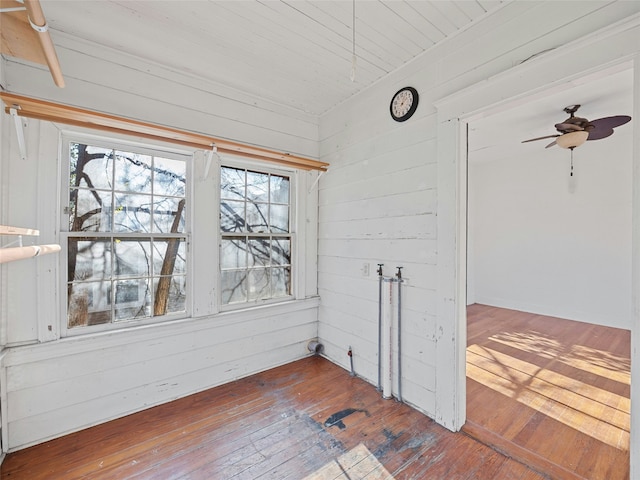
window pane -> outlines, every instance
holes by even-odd
[[[173,238],[171,239],[156,239],[153,241],[154,249],[154,275],[165,275],[182,274],[186,273],[186,243],[179,238]]]
[[[104,148],[85,145],[84,144],[70,143],[70,172],[69,185],[87,188],[102,189],[111,190],[113,183],[113,175],[112,150]]]
[[[177,275],[172,277],[163,277],[154,279],[154,290],[155,294],[154,313],[156,316],[186,311],[186,277],[181,275]]]
[[[221,231],[223,235],[221,247],[221,274],[223,287],[222,300],[223,304],[257,301],[290,295],[291,238],[275,238],[269,233],[290,234],[290,205],[291,187],[290,178],[280,175],[274,175],[264,172],[222,167],[221,198]],[[230,237],[226,232],[245,232],[240,243],[240,237]],[[245,179],[245,202],[240,201]]]
[[[278,297],[287,296],[291,294],[291,289],[290,268],[272,268],[272,293],[273,297]]]
[[[109,239],[83,238],[68,238],[68,244],[69,280],[88,280],[109,279],[111,274],[111,243]]]
[[[247,171],[247,189],[246,193],[247,199],[251,201],[268,202],[269,198],[269,174]]]
[[[270,214],[270,223],[271,227],[270,231],[274,233],[289,233],[289,210],[288,206],[284,205],[271,205]]]
[[[270,263],[270,245],[271,243],[269,238],[249,239],[249,266],[268,266]]]
[[[80,189],[72,189],[70,193],[70,203],[69,230],[73,232],[106,232],[111,230],[111,215],[112,211],[111,202],[111,192]]]
[[[273,175],[271,177],[270,192],[271,190],[271,202],[276,203],[289,204],[289,178]]]
[[[116,282],[115,301],[115,305],[131,304],[132,302],[137,304],[141,296],[140,293],[140,282],[137,280],[128,280],[124,281],[120,281]],[[142,293],[144,294],[144,290]]]
[[[151,251],[150,240],[143,240],[127,238],[116,238],[114,241],[114,275],[119,277],[132,276],[139,276],[150,275]]]
[[[227,167],[221,167],[221,198],[228,199],[245,199],[245,170]]]
[[[291,262],[291,243],[290,239],[273,239],[272,242],[272,265],[289,265]]]
[[[151,156],[130,152],[116,151],[115,176],[114,189],[117,191],[147,193],[151,193]]]
[[[245,203],[241,201],[237,201],[223,200],[221,204],[220,220],[221,224],[221,231],[226,232],[240,232],[244,231],[245,224],[244,215],[245,217],[244,208]]]
[[[186,162],[177,160],[154,157],[154,164],[153,174],[154,182],[154,192],[156,195],[185,197],[186,169]]]
[[[268,232],[268,216],[269,204],[263,204],[247,203],[247,210],[246,214],[247,232],[264,233]]]
[[[185,208],[185,199],[170,197],[154,197],[153,219],[154,231],[161,233],[182,233],[185,227],[184,212]]]
[[[123,194],[119,194],[115,196],[113,232],[142,232],[146,233],[151,231],[151,196],[147,195]]]
[[[221,272],[221,282],[222,300],[223,304],[229,304],[247,302],[247,270],[230,270]]]
[[[248,271],[248,300],[250,301],[271,298],[269,273],[271,269],[265,268],[260,268],[258,269],[252,269]]]
[[[111,318],[111,285],[110,281],[103,281],[99,282],[92,282],[71,284],[69,288],[68,323],[69,328],[109,323]]]
[[[221,246],[220,264],[222,269],[231,268],[241,268],[247,266],[247,260],[246,256],[247,252],[247,246],[245,237],[229,237],[221,240]]]
[[[69,142],[69,198],[68,273],[68,326],[93,325],[186,311],[185,295],[187,266],[186,236],[179,238],[153,238],[148,234],[183,234],[188,231],[185,196],[187,177],[187,162],[133,151],[99,147]],[[73,232],[101,232],[87,234]]]
[[[151,317],[150,300],[150,293],[149,284],[147,279],[131,279],[129,280],[119,280],[114,282],[115,290],[114,320],[119,321],[137,318]]]

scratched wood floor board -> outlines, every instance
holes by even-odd
[[[467,415],[470,434],[490,443],[538,468],[548,468],[555,464],[554,475],[560,478],[582,478],[592,480],[627,480],[629,476],[630,335],[628,331],[482,305],[473,305],[468,308],[467,389]]]
[[[0,468],[1,479],[75,479],[196,480],[200,479],[249,480],[400,480],[447,479],[541,480],[545,477],[463,434],[450,432],[405,404],[383,399],[373,386],[319,356],[305,359],[47,442],[8,455]]]
[[[238,454],[247,445],[247,435],[258,429],[262,429],[270,426],[281,418],[275,414],[266,416],[263,412],[269,409],[270,405],[264,404],[264,410],[247,411],[242,414],[242,421],[234,422],[232,417],[228,423],[211,431],[208,426],[201,424],[202,430],[170,439],[165,441],[151,450],[151,454],[131,457],[121,462],[122,470],[110,469],[111,474],[124,477],[130,475],[127,471],[130,467],[132,459],[135,458],[136,463],[134,473],[147,467],[147,473],[136,474],[135,478],[153,478],[154,470],[161,469],[167,472],[174,470],[181,472],[196,469],[208,461],[205,455],[195,457],[190,454],[193,449],[205,453],[214,447],[217,460],[229,462],[230,457]],[[168,475],[164,478],[175,478]]]
[[[208,411],[202,407],[212,404],[212,397],[206,391],[199,395],[186,397],[174,402],[175,409],[193,412],[188,418],[188,422],[179,422],[174,413],[165,409],[153,409],[145,410],[145,415],[139,415],[135,430],[125,428],[130,420],[129,416],[118,419],[109,423],[113,432],[101,437],[96,437],[90,428],[76,433],[74,437],[79,444],[98,447],[111,450],[132,448],[132,443],[137,444],[147,441],[152,442],[156,439],[173,431],[184,429],[186,425],[193,424],[203,420],[215,419],[212,414],[215,410]],[[47,442],[47,449],[48,455],[44,455],[36,449],[29,449],[23,450],[26,461],[33,465],[43,462],[50,462],[49,457],[60,456],[65,458],[67,453],[74,448],[63,438]],[[237,400],[237,395],[226,386],[219,387],[220,395],[216,395],[214,407],[228,416]],[[255,404],[258,410],[262,410],[261,404],[266,401],[256,392],[253,397],[243,399],[243,405],[248,408]]]
[[[181,471],[193,471],[199,468],[204,472],[217,468],[228,468],[240,452],[240,457],[251,458],[251,455],[246,455],[246,443],[249,442],[253,445],[270,436],[274,429],[281,430],[290,423],[291,414],[293,410],[291,402],[287,400],[286,396],[276,395],[262,411],[242,412],[243,418],[238,422],[230,423],[221,428],[231,430],[224,437],[224,443],[216,444],[220,439],[216,438],[205,442],[201,441],[198,446],[201,450],[212,444],[215,449],[215,460],[211,461],[207,456],[201,456],[194,460],[189,454],[188,450],[179,452],[174,458],[167,459],[164,463],[171,464],[171,468]],[[261,390],[270,389],[276,384],[280,388],[295,388],[299,382],[284,382],[276,378],[273,382],[266,378],[252,385]],[[325,375],[318,375],[318,381],[320,385],[326,381],[331,383],[332,377]],[[263,390],[259,395],[266,398],[270,397],[270,390],[265,394]],[[236,424],[236,428],[232,430],[228,426]],[[254,459],[260,459],[260,456],[254,455]],[[153,478],[153,472],[151,472],[149,478]],[[277,402],[277,409],[272,408]],[[272,436],[270,441],[276,441]],[[180,474],[174,478],[180,478]]]
[[[182,451],[180,447],[196,448],[217,441],[222,438],[227,438],[243,427],[243,422],[253,414],[256,420],[263,419],[263,413],[273,402],[256,395],[244,398],[241,406],[235,405],[236,399],[231,403],[222,404],[227,407],[222,410],[218,408],[211,409],[207,416],[205,407],[200,409],[188,406],[183,410],[194,412],[184,424],[170,424],[171,428],[161,432],[145,441],[139,439],[132,439],[133,443],[116,450],[109,456],[103,456],[101,470],[112,472],[116,476],[127,475],[133,466],[138,471],[148,468],[155,468],[160,459],[171,458]],[[68,471],[68,475],[79,475],[91,473],[92,466],[84,464],[83,468]],[[106,448],[103,443],[99,448]],[[222,447],[227,448],[226,442]]]

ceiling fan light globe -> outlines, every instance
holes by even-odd
[[[559,146],[566,149],[570,148],[574,148],[579,146],[586,142],[589,136],[589,132],[585,131],[575,131],[573,132],[566,133],[558,137],[555,142]]]

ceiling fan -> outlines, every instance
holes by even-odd
[[[524,140],[522,143],[530,142],[550,138],[556,138],[544,148],[548,148],[557,145],[563,148],[573,149],[581,145],[588,140],[596,140],[608,137],[614,133],[613,129],[630,121],[631,117],[626,115],[622,115],[606,117],[590,121],[585,118],[575,116],[575,112],[582,106],[578,104],[564,108],[564,112],[570,115],[565,121],[555,124],[555,128],[560,133]]]

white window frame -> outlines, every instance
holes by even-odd
[[[60,176],[58,180],[59,196],[59,220],[61,252],[60,257],[59,287],[60,297],[60,332],[62,337],[84,335],[113,330],[118,330],[188,318],[192,316],[194,265],[191,250],[193,203],[193,163],[195,150],[187,149],[180,149],[160,143],[152,143],[73,131],[62,131],[59,138]],[[69,230],[69,216],[63,208],[68,204],[70,163],[68,159],[69,143],[81,143],[99,147],[117,149],[181,160],[185,161],[187,181],[185,187],[185,234],[186,242],[187,270],[185,279],[186,285],[185,311],[166,315],[119,321],[96,325],[69,328],[67,306],[68,238],[74,236]],[[167,238],[168,234],[157,234],[139,235],[146,238]],[[94,232],[87,232],[86,236],[92,237]],[[118,236],[117,232],[106,236]]]
[[[221,264],[218,260],[216,283],[218,287],[217,303],[220,312],[235,311],[265,305],[270,305],[288,302],[298,298],[298,280],[300,273],[299,264],[297,260],[300,249],[298,231],[301,221],[298,217],[299,183],[297,170],[268,164],[264,162],[256,162],[237,156],[226,155],[220,161],[218,167],[218,188],[216,209],[218,238],[217,244],[218,248],[218,258],[220,258],[220,252],[222,245],[222,234],[220,217],[221,183],[221,169],[225,167],[245,169],[263,173],[289,177],[289,209],[289,236],[291,240],[290,281],[290,294],[286,296],[229,304],[223,304],[222,297],[222,275]]]

